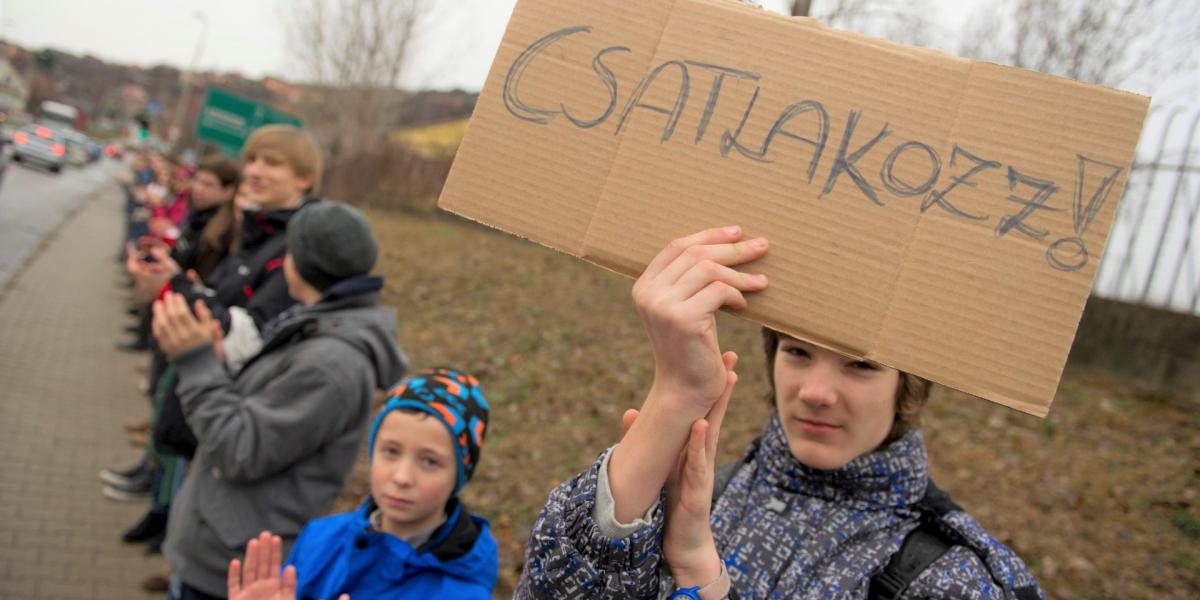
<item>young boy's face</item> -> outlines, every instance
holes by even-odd
[[[444,508],[456,485],[457,471],[456,456],[449,433],[439,420],[426,413],[412,414],[396,410],[389,413],[382,422],[377,433],[371,466],[371,493],[382,514],[383,530],[403,538],[436,527],[444,518]]]

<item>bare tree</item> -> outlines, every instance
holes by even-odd
[[[795,16],[810,16],[834,27],[882,37],[908,44],[937,47],[967,56],[1031,69],[1107,86],[1136,86],[1152,92],[1154,84],[1166,77],[1196,70],[1200,60],[1200,20],[1195,16],[1196,0],[1003,0],[981,3],[961,33],[935,24],[935,12],[927,0],[766,0],[765,4]]]
[[[832,27],[884,38],[906,44],[926,46],[934,43],[943,32],[930,17],[931,13],[927,0],[787,0],[782,6],[777,2],[773,3],[775,8],[793,16],[809,16]]]
[[[290,19],[289,46],[303,72],[303,78],[321,90],[306,107],[306,115],[334,158],[349,146],[376,141],[394,125],[403,96],[399,89],[415,35],[424,22],[433,4],[432,0],[298,0],[287,5]]]
[[[1108,86],[1142,85],[1149,87],[1158,79],[1196,66],[1195,57],[1200,46],[1200,20],[1196,19],[1196,0],[1011,0],[992,5],[975,14],[965,33],[961,54]]]

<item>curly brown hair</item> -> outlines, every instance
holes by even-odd
[[[880,447],[885,447],[911,430],[919,427],[921,413],[929,398],[931,386],[929,380],[904,372],[900,370],[896,399],[895,417],[891,428]],[[767,399],[774,407],[776,394],[774,376],[774,366],[780,339],[786,335],[765,326],[762,328],[763,346],[766,359],[766,368],[770,391]]]

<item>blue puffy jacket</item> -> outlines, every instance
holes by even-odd
[[[304,528],[291,550],[287,563],[296,566],[298,578],[297,597],[325,600],[347,593],[355,600],[374,598],[409,598],[425,600],[444,598],[491,600],[498,569],[497,545],[484,518],[468,514],[456,500],[450,510],[450,517],[421,548],[415,549],[403,540],[391,534],[374,530],[367,519],[376,506],[369,498],[358,510],[312,521]]]

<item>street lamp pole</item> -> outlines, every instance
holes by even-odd
[[[174,145],[182,135],[182,128],[191,103],[193,73],[196,69],[205,43],[209,28],[209,19],[205,13],[197,11],[192,15],[202,23],[202,29],[197,41],[188,71],[184,73],[182,95],[180,103],[176,110],[175,118],[170,134],[175,137],[170,141]]]

